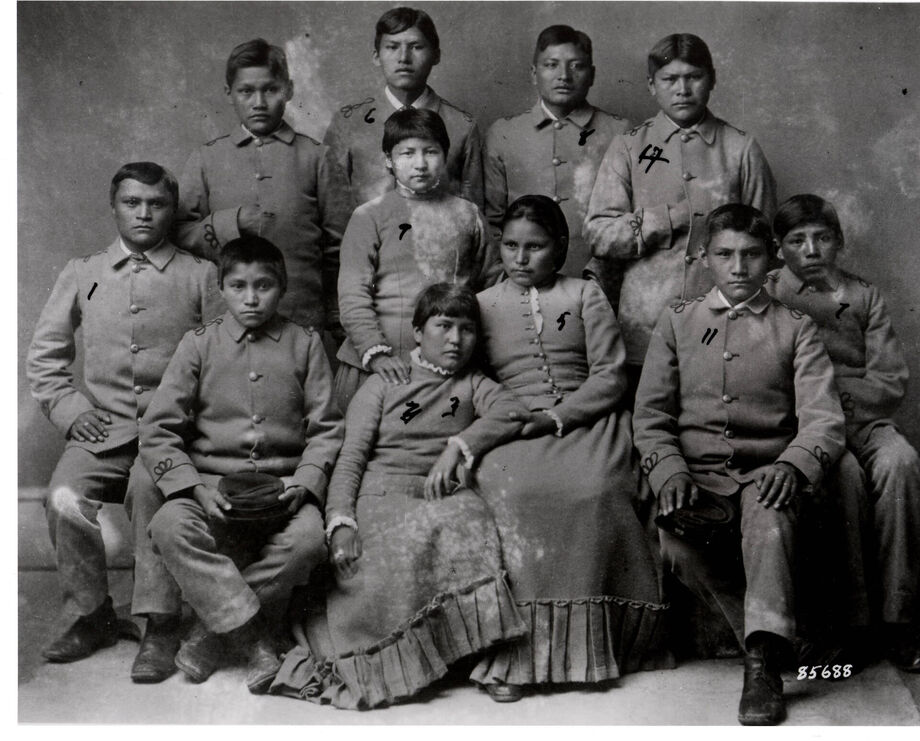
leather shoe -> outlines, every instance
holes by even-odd
[[[115,645],[118,640],[117,618],[113,608],[111,598],[107,596],[102,605],[89,615],[79,617],[64,633],[41,653],[48,662],[59,663],[68,663],[88,657],[101,648]]]
[[[521,685],[499,682],[485,685],[485,689],[493,701],[501,703],[507,703],[516,702],[522,699],[523,695],[523,689]]]
[[[176,654],[179,648],[179,638],[180,618],[176,615],[150,615],[147,620],[146,630],[131,670],[131,678],[134,683],[150,684],[162,682],[176,672],[177,668],[175,661]]]
[[[194,625],[188,636],[176,653],[174,663],[193,683],[201,683],[205,681],[223,664],[225,652],[222,637],[208,630],[204,624],[199,620]]]
[[[771,662],[770,651],[765,643],[755,643],[748,648],[744,660],[744,683],[739,708],[738,718],[741,725],[776,725],[782,722],[786,717],[785,703],[783,697],[783,683],[780,675]]]
[[[228,640],[246,657],[248,664],[246,683],[250,692],[254,694],[265,694],[282,664],[261,611],[260,612],[246,623],[227,634]]]

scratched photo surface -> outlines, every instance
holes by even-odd
[[[778,203],[797,193],[816,193],[834,203],[847,241],[839,264],[881,288],[913,379],[920,377],[920,105],[920,6],[816,3],[405,2],[431,13],[441,39],[441,58],[428,81],[437,94],[475,118],[482,136],[496,120],[524,113],[537,100],[530,69],[536,36],[546,26],[562,22],[591,35],[596,75],[588,102],[638,125],[659,110],[646,85],[646,57],[653,44],[668,33],[687,32],[702,36],[711,50],[718,79],[708,106],[713,114],[756,137],[776,178]],[[388,110],[379,69],[372,64],[374,23],[394,2],[157,2],[145,3],[49,2],[18,5],[18,366],[22,371],[36,321],[66,261],[104,249],[117,236],[107,195],[111,176],[126,162],[152,159],[179,175],[192,149],[239,126],[223,91],[226,56],[240,42],[260,36],[285,48],[295,89],[284,116],[294,129],[321,142],[334,115],[375,116]],[[130,687],[130,657],[112,667],[118,677],[86,679],[79,663],[57,668],[40,663],[39,650],[52,633],[60,598],[40,498],[65,443],[31,396],[24,372],[19,372],[20,682],[22,719],[54,721],[170,722],[170,705],[187,722],[195,714],[192,699],[175,701],[160,688]],[[58,671],[73,688],[87,682],[86,697],[115,693],[130,705],[101,714],[54,703],[36,687]],[[480,703],[492,722],[529,722],[515,712],[502,719],[484,693],[454,719],[439,716],[435,699],[424,722],[481,722]],[[348,713],[311,718],[315,706],[271,698],[279,722],[365,722]],[[920,384],[912,382],[895,420],[913,446],[920,446]],[[122,594],[130,594],[130,546],[122,541],[111,573]],[[197,721],[274,722],[254,709],[247,715],[220,715],[206,709]],[[576,714],[556,721],[616,723],[617,718]],[[684,723],[711,718],[688,703]],[[109,533],[116,540],[130,531],[113,519]],[[73,367],[78,383],[84,355],[80,349]],[[730,680],[741,687],[740,663]]]

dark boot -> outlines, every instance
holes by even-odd
[[[160,683],[176,672],[175,658],[179,647],[180,615],[148,615],[146,629],[131,670],[131,680],[136,683]]]
[[[920,672],[920,630],[910,625],[890,624],[884,624],[884,638],[887,657],[895,667],[903,671],[915,673]]]
[[[269,627],[260,611],[246,623],[227,634],[227,641],[245,656],[248,662],[247,686],[252,694],[265,694],[281,666],[276,647],[271,637]]]
[[[91,614],[82,616],[48,647],[41,653],[49,662],[60,663],[68,663],[88,657],[101,648],[115,645],[118,640],[118,621],[112,605],[111,597],[107,596],[102,604]]]
[[[783,683],[778,669],[780,649],[776,642],[783,640],[778,638],[774,639],[763,633],[754,633],[747,639],[748,646],[744,660],[744,681],[738,716],[741,725],[777,725],[787,717],[783,695]]]
[[[188,636],[179,649],[175,656],[175,664],[192,682],[199,683],[204,682],[224,663],[226,651],[222,637],[210,631],[200,620],[196,621]]]

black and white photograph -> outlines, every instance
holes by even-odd
[[[920,5],[913,3],[495,1],[50,2],[16,3],[18,687],[15,719],[21,725],[743,726],[920,726]]]

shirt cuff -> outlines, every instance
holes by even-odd
[[[563,423],[560,417],[554,410],[544,409],[539,411],[550,417],[554,422],[556,426],[556,432],[553,434],[557,437],[561,438],[563,435]]]
[[[291,478],[289,486],[301,486],[307,489],[320,504],[324,503],[328,480],[326,474],[320,467],[312,463],[305,463],[298,467]]]
[[[239,207],[236,208],[220,210],[212,214],[212,225],[218,241],[220,251],[230,241],[240,237],[238,221]]]
[[[813,452],[797,445],[791,445],[779,456],[776,462],[784,462],[790,464],[800,471],[813,486],[817,486],[821,481],[826,470],[831,464],[830,454],[823,450],[820,446],[816,446],[815,451]]]
[[[666,453],[662,458],[658,453],[654,452],[642,458],[640,463],[642,472],[647,476],[651,488],[657,495],[667,480],[677,473],[690,473],[686,462],[682,455],[675,452]]]
[[[327,547],[330,545],[332,535],[338,527],[347,527],[356,532],[358,531],[358,526],[355,520],[351,517],[344,515],[337,515],[329,520],[325,530],[325,536]]]
[[[458,436],[450,436],[447,441],[448,445],[452,443],[457,445],[460,449],[464,457],[466,467],[472,469],[475,463],[475,458],[468,444],[463,439]]]
[[[190,489],[203,483],[199,473],[193,465],[189,463],[180,464],[174,468],[167,468],[167,471],[160,473],[163,466],[169,466],[169,458],[159,462],[154,467],[152,471],[156,484],[166,498],[169,499],[186,489]]]

